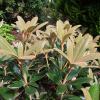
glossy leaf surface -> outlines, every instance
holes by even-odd
[[[67,94],[69,95],[65,95],[63,98],[63,100],[83,100],[81,98],[77,96],[71,95]]]
[[[22,81],[14,81],[13,83],[15,84],[12,84],[8,85],[8,88],[13,89],[15,89],[25,85],[26,84]]]
[[[20,70],[18,68],[15,64],[16,63],[11,62],[9,64],[8,62],[8,67],[14,77],[15,77],[19,80],[23,80],[21,74]]]
[[[59,62],[51,58],[50,59],[53,63],[55,66],[59,67],[58,63]]]
[[[37,84],[34,82],[30,82],[29,85],[31,85],[35,87],[39,87],[38,84]]]
[[[2,86],[0,90],[0,94],[2,95],[5,100],[12,100],[13,99],[13,95],[9,89],[7,87],[3,86]]]
[[[24,62],[23,65],[24,72],[27,80],[28,77],[28,64],[27,66],[26,62]]]
[[[64,84],[62,84],[58,86],[57,89],[57,93],[59,94],[63,93],[67,90],[67,86]]]
[[[47,76],[54,82],[59,85],[61,80],[60,80],[56,74],[48,73],[47,72]]]
[[[94,82],[96,83],[92,83],[94,84],[90,87],[89,92],[91,96],[92,100],[99,100],[99,86],[97,82]]]
[[[75,85],[76,84],[88,83],[88,82],[92,81],[92,79],[87,77],[82,77],[84,78],[79,78],[74,81],[69,82],[69,84]]]
[[[45,75],[46,75],[47,71],[48,70],[45,70],[43,71],[38,74],[37,74],[30,79],[31,83],[33,80],[34,82],[40,79]]]
[[[74,66],[69,74],[67,78],[67,81],[70,80],[79,73],[80,69],[80,67],[78,66]]]
[[[34,87],[29,86],[28,85],[25,89],[26,94],[30,95],[34,95],[36,91]]]

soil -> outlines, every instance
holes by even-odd
[[[17,38],[14,40],[18,40],[17,34],[18,34],[16,29],[12,29],[14,30],[11,30],[11,34],[15,36]]]

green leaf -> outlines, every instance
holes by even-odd
[[[16,84],[11,84],[7,86],[8,88],[12,89],[16,89],[21,87],[22,86],[24,85]]]
[[[17,66],[16,66],[14,62],[9,62],[8,65],[8,67],[14,77],[15,77],[19,80],[23,80],[22,77],[21,73]]]
[[[56,74],[48,73],[47,72],[47,76],[54,82],[59,85],[61,80],[60,80]]]
[[[11,78],[8,74],[6,77],[5,75],[3,82],[6,82],[10,80]]]
[[[53,63],[55,65],[58,67],[60,67],[58,65],[58,61],[53,60],[55,59],[50,58],[50,59]]]
[[[12,60],[14,60],[14,58],[12,57],[10,57],[6,59],[7,56],[4,57],[4,56],[0,58],[0,64],[2,64],[8,62]]]
[[[30,100],[28,95],[25,94],[27,93],[23,93],[22,96],[24,100]]]
[[[81,88],[85,88],[80,84],[77,84],[73,86],[76,87],[74,88],[81,90]]]
[[[80,75],[86,77],[87,77],[88,72],[89,68],[81,68],[79,74]]]
[[[3,86],[2,86],[0,90],[0,93],[5,100],[12,100],[13,99],[13,95],[9,89]]]
[[[89,92],[91,96],[92,100],[99,100],[99,86],[97,82],[94,82],[96,83],[92,83],[94,84],[90,87]]]
[[[74,91],[74,87],[70,84],[67,84],[67,86],[68,90],[73,91]]]
[[[23,67],[26,78],[27,80],[28,76],[28,67],[26,63],[27,62],[23,63]]]
[[[76,84],[88,83],[88,82],[92,81],[92,79],[87,77],[81,77],[83,78],[79,78],[74,81],[69,82],[69,84],[75,85]]]
[[[57,93],[59,94],[63,93],[67,90],[67,86],[64,84],[62,84],[58,86],[57,89]]]
[[[58,68],[60,67],[53,67],[53,75],[54,73],[57,77],[58,75],[58,79],[62,80],[62,71]]]
[[[12,84],[8,85],[8,88],[13,89],[15,89],[25,85],[24,81],[14,81],[13,83],[15,84]]]
[[[69,74],[67,78],[67,81],[72,79],[72,78],[78,74],[81,68],[78,66],[74,66]]]
[[[28,85],[25,89],[26,94],[30,95],[34,95],[36,91],[37,90],[33,87],[29,86]]]
[[[48,93],[44,95],[41,99],[42,100],[47,100],[48,98],[51,94],[52,93]]]
[[[17,84],[22,86],[25,85],[24,81],[15,81],[12,83]]]
[[[64,95],[63,100],[82,100],[80,97],[72,95],[66,94],[68,95]]]
[[[30,82],[29,85],[31,85],[35,87],[39,87],[38,84],[37,84],[34,82]]]
[[[43,70],[45,71],[42,71],[38,74],[32,77],[30,81],[33,82],[34,80],[34,82],[42,78],[47,72],[47,70]]]
[[[58,63],[60,67],[61,65],[61,54],[59,54],[58,59]],[[66,62],[66,60],[63,56],[62,58],[62,66],[64,66]]]

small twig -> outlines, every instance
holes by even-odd
[[[65,66],[62,68],[65,69],[66,65],[67,67],[68,62],[66,62]]]
[[[22,41],[24,47],[24,33],[22,33]]]
[[[52,42],[52,48],[55,48],[54,47],[54,43],[55,39],[53,38],[51,38]],[[55,50],[53,49],[53,53],[55,54]]]
[[[32,100],[32,98],[30,94],[29,96],[30,100]]]
[[[67,83],[66,82],[66,80],[68,76],[71,71],[72,68],[74,68],[69,66],[69,68],[68,72],[65,77],[62,83],[63,84]],[[61,99],[59,100],[63,100],[63,95],[64,93],[61,94]]]
[[[35,59],[34,57],[28,67],[28,70],[33,62],[34,60],[35,62],[35,60],[37,56],[38,55],[35,55]]]
[[[67,78],[73,67],[68,66],[70,67],[69,68],[68,72],[65,77],[62,84],[65,84]]]
[[[60,100],[63,100],[63,96],[64,92],[63,94],[62,92]]]
[[[45,56],[47,64],[48,67],[49,65],[48,60],[47,55],[48,57],[48,53],[46,53]]]
[[[27,39],[26,41],[27,43],[30,36],[29,32],[27,32]]]
[[[54,48],[54,38],[51,38],[52,42],[52,48]]]

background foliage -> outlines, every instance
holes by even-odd
[[[46,19],[46,13],[45,15],[43,8],[44,4],[45,3],[40,0],[0,0],[0,19],[2,19],[2,18],[9,23],[11,23],[15,21],[16,21],[16,16],[19,15],[20,15],[26,20],[32,19],[34,16],[38,16],[39,18],[39,22],[44,22]]]
[[[56,0],[55,3],[55,8],[56,8],[58,12],[62,13],[65,19],[69,19],[71,23],[75,25],[76,24],[80,24],[84,27],[88,27],[88,31],[86,32],[88,32],[94,36],[94,37],[99,34],[100,34],[100,9],[99,11],[100,7],[100,2],[97,0],[93,1],[95,0],[69,0],[71,1],[67,0]]]
[[[10,25],[6,23],[8,22],[4,22],[1,28],[0,29],[0,35],[4,37],[9,43],[13,43],[14,39],[15,41],[15,36],[10,33],[12,29],[13,31],[14,28]]]

